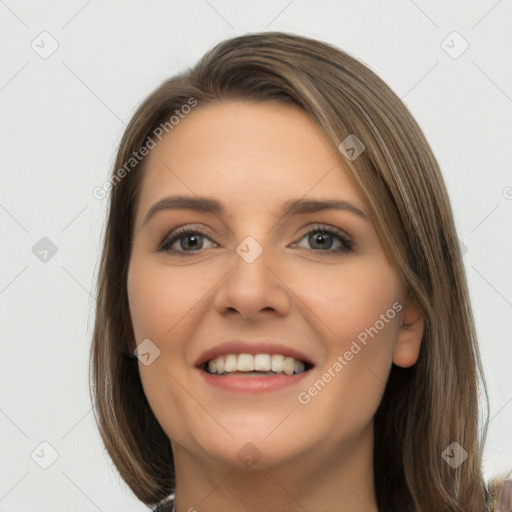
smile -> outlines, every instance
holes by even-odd
[[[227,391],[251,393],[269,392],[279,390],[294,385],[308,374],[312,367],[310,363],[280,354],[225,354],[202,364],[199,368],[201,375],[208,385]]]
[[[226,375],[234,373],[247,376],[260,376],[264,375],[269,376],[280,374],[290,375],[303,373],[309,365],[309,364],[291,357],[287,357],[281,354],[226,354],[209,361],[204,364],[204,370],[211,374]]]

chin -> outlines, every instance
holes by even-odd
[[[240,436],[233,432],[234,438],[227,439],[223,442],[212,443],[212,438],[208,439],[206,443],[202,445],[204,452],[213,460],[224,465],[236,467],[240,469],[265,470],[271,469],[282,465],[291,463],[297,456],[297,447],[302,444],[295,439],[288,446],[283,438],[276,435],[274,439],[265,439],[266,435],[259,432],[253,436],[249,431]]]

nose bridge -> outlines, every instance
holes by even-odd
[[[246,264],[250,265],[259,260],[265,261],[268,257],[262,257],[263,253],[269,251],[268,243],[263,239],[263,235],[258,237],[260,242],[253,236],[249,235],[240,242],[236,248],[236,253]],[[265,244],[265,250],[263,245],[263,244]]]
[[[239,205],[237,208],[237,223],[232,228],[232,234],[235,236],[236,242],[235,250],[236,254],[246,265],[240,265],[241,269],[258,262],[258,268],[265,262],[269,263],[273,250],[272,245],[275,240],[275,225],[276,219],[263,204],[256,205],[247,201],[245,205]],[[236,259],[236,263],[241,263]]]
[[[239,278],[254,280],[254,285],[266,283],[267,285],[277,280],[276,274],[282,263],[279,259],[279,249],[274,245],[283,241],[279,231],[279,225],[282,220],[261,203],[258,210],[254,205],[244,210],[243,214],[238,217],[239,222],[233,229],[233,233],[236,237],[235,253],[233,273],[236,273]]]
[[[233,268],[231,273],[236,280],[246,282],[251,288],[255,292],[270,284],[272,273],[270,269],[272,264],[272,254],[273,250],[269,245],[268,238],[264,235],[258,236],[259,240],[255,236],[249,235],[240,242],[235,249],[236,255],[233,262]]]
[[[238,311],[243,317],[250,317],[256,315],[259,311],[271,309],[283,314],[289,306],[289,298],[285,287],[275,273],[280,264],[275,260],[273,248],[268,247],[270,237],[263,234],[254,236],[250,235],[244,238],[236,247],[231,270],[228,273],[216,297],[216,306],[220,312],[228,309]],[[261,242],[256,237],[260,238]]]

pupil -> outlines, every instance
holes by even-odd
[[[321,234],[311,235],[310,236],[311,239],[311,236],[314,242],[311,244],[314,245],[319,239],[321,245],[323,241],[324,243],[327,237],[327,239],[332,235],[330,235],[326,233],[319,233]],[[328,247],[329,249],[332,244],[328,244]],[[319,248],[325,248],[325,246],[321,247]]]
[[[196,235],[188,235],[186,238],[186,243],[192,242],[189,248],[196,249],[198,245],[201,245],[198,240],[198,236]]]

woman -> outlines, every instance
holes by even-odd
[[[105,446],[120,474],[141,501],[162,511],[280,510],[321,512],[428,511],[483,512],[495,507],[495,491],[484,483],[481,466],[486,427],[478,432],[478,392],[485,389],[462,260],[448,196],[437,163],[422,132],[402,102],[380,78],[353,57],[327,44],[295,35],[273,32],[236,37],[215,46],[194,68],[165,82],[142,103],[125,131],[110,182],[97,192],[111,190],[109,215],[100,270],[96,318],[92,349],[92,399],[97,403],[96,418]]]

